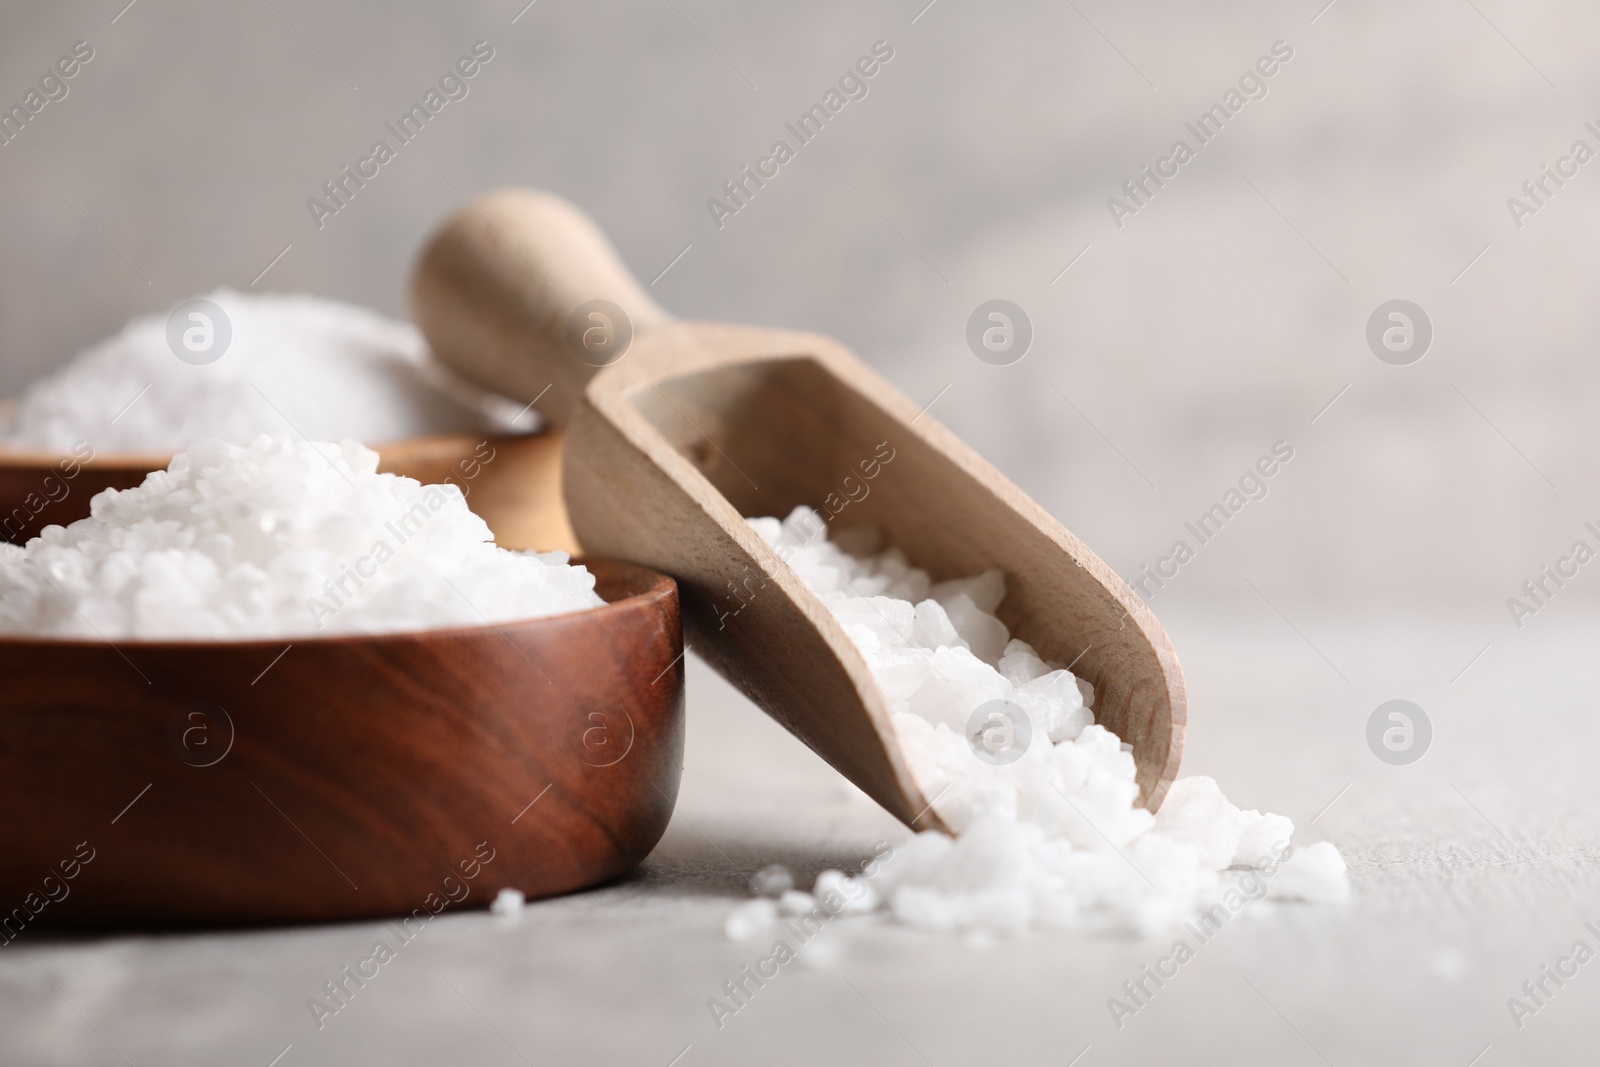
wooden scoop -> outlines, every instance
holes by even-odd
[[[444,224],[423,252],[412,282],[413,315],[442,361],[484,387],[530,402],[566,433],[563,481],[572,526],[586,552],[648,565],[677,577],[691,646],[770,714],[892,813],[916,829],[945,828],[898,748],[887,705],[863,658],[825,607],[743,518],[788,515],[796,505],[811,505],[834,531],[875,526],[937,580],[1002,569],[1007,592],[998,614],[1014,634],[1095,686],[1095,718],[1133,746],[1142,803],[1154,811],[1177,772],[1186,718],[1186,689],[1175,654],[1158,621],[1124,583],[1074,536],[978,455],[834,340],[809,333],[672,321],[630,275],[595,224],[566,201],[537,192],[508,189],[483,196]]]

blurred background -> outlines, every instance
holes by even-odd
[[[12,394],[126,321],[219,286],[319,293],[405,316],[407,274],[429,230],[475,193],[510,184],[555,190],[593,214],[658,301],[681,317],[816,330],[839,338],[991,460],[1131,581],[1281,441],[1294,456],[1152,600],[1188,669],[1193,712],[1185,771],[1216,774],[1239,804],[1279,809],[1346,850],[1358,898],[1350,913],[1256,924],[1135,1036],[1108,1038],[1101,999],[1142,960],[1142,947],[1073,941],[1053,959],[1022,943],[986,955],[886,934],[873,977],[850,971],[924,1046],[970,1062],[992,1051],[957,1024],[978,1006],[1028,1014],[1015,1062],[1065,1063],[1092,1037],[1099,1057],[1147,1063],[1200,1043],[1237,1062],[1480,1062],[1549,1062],[1592,1038],[1593,980],[1533,1026],[1516,1061],[1503,1001],[1580,932],[1566,905],[1596,891],[1592,656],[1600,581],[1584,571],[1519,630],[1506,603],[1600,519],[1595,299],[1600,163],[1564,164],[1577,140],[1600,152],[1596,7],[1501,0],[972,3],[962,0],[738,4],[693,0],[321,4],[294,0],[0,4],[0,105],[10,107],[79,40],[95,57],[0,153],[0,396]],[[896,828],[697,663],[681,816],[637,884],[547,906],[603,952],[528,932],[492,995],[540,1045],[576,1057],[606,1041],[617,1062],[664,1063],[705,1028],[698,999],[743,958],[716,939],[731,893],[723,859],[748,867],[776,855],[806,870]],[[306,932],[192,944],[105,942],[63,958],[99,1021],[156,1018],[134,990],[142,967],[163,973],[162,1017],[195,1022],[183,1003],[207,1006],[194,1050],[221,1048],[264,1003],[301,1027],[299,999],[361,934]],[[807,1056],[842,1055],[835,1032],[886,1062],[921,1062],[832,978],[797,981],[770,1024],[716,1046],[730,1063],[768,1054],[779,1031]],[[317,222],[307,205],[480,40],[494,49],[482,72],[336,214]],[[706,202],[758,158],[880,41],[894,58],[735,215],[718,221]],[[1131,215],[1107,205],[1160,159],[1274,47],[1292,53],[1224,128]],[[1376,704],[1403,695],[1434,713],[1435,752],[1411,769],[1379,764],[1362,734]],[[968,348],[968,317],[993,298],[1022,307],[1035,333],[1025,358],[995,367]],[[1381,361],[1367,339],[1374,311],[1410,300],[1432,324],[1428,350],[1407,366]],[[495,1041],[464,1008],[430,1047],[406,1044],[407,1002],[374,1000],[360,1047],[420,1055],[462,1032]],[[32,975],[57,965],[44,955],[8,978],[87,1051],[106,1052]],[[468,973],[496,950],[482,930],[466,946],[441,942],[434,965]],[[569,1023],[613,1001],[636,1013],[638,1030]],[[683,941],[631,901],[649,893],[693,930]],[[259,1026],[248,1061],[265,1063],[287,1039]],[[1251,974],[1284,1010],[1257,1002],[1232,971]],[[861,1017],[838,1030],[815,1024],[842,1004]],[[1573,175],[1526,194],[1548,165]],[[258,957],[269,979],[238,973]]]
[[[1297,598],[1336,599],[1373,611],[1449,597],[1496,635],[1510,632],[1505,599],[1599,515],[1592,419],[1596,304],[1584,296],[1600,189],[1585,167],[1518,229],[1505,202],[1583,138],[1599,69],[1584,49],[1600,13],[1584,7],[1439,0],[1396,7],[1355,0],[1332,4],[1032,3],[715,4],[700,0],[624,3],[312,4],[294,0],[219,5],[140,0],[119,15],[117,4],[8,5],[0,51],[7,107],[80,39],[96,56],[1,154],[0,395],[11,394],[126,320],[220,285],[324,293],[404,316],[406,275],[426,233],[467,196],[504,184],[554,189],[593,213],[661,302],[682,317],[810,329],[837,336],[916,399],[940,398],[933,410],[1126,575],[1154,561],[1277,440],[1290,442],[1296,459],[1159,597],[1252,597],[1245,576],[1289,613]],[[480,39],[495,56],[454,102],[321,229],[307,205]],[[895,57],[757,196],[719,228],[706,201],[759,156],[880,39]],[[1115,223],[1106,201],[1161,156],[1279,40],[1294,52],[1246,107],[1136,214]],[[1035,326],[1032,350],[1011,367],[977,361],[963,336],[973,308],[994,297],[1018,303]],[[1368,315],[1392,298],[1416,302],[1433,323],[1432,348],[1410,367],[1381,364],[1364,340]]]

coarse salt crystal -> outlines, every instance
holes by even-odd
[[[851,877],[838,870],[829,869],[818,874],[812,890],[812,895],[834,914],[864,914],[875,910],[878,905],[877,897],[871,886],[865,879]]]
[[[1349,900],[1350,892],[1345,862],[1335,846],[1328,842],[1319,842],[1308,846],[1297,847],[1281,868],[1271,886],[1270,895],[1277,899],[1323,904],[1343,904]]]
[[[173,452],[195,442],[215,438],[245,442],[260,433],[300,432],[313,439],[355,438],[372,444],[428,434],[509,432],[529,427],[524,420],[506,420],[499,405],[457,380],[434,361],[417,327],[347,303],[303,295],[242,293],[222,288],[204,297],[221,309],[231,338],[218,359],[198,366],[179,359],[169,345],[167,313],[137,317],[116,334],[86,349],[58,371],[26,388],[11,411],[0,411],[0,443],[27,448],[67,450],[84,440],[100,451]]]
[[[489,907],[490,912],[499,918],[514,918],[521,914],[525,904],[525,895],[518,889],[507,887],[499,890]]]

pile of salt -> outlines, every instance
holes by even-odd
[[[302,435],[311,440],[355,439],[374,444],[430,434],[506,432],[530,427],[530,418],[509,419],[521,405],[487,399],[449,375],[433,359],[417,328],[350,304],[305,295],[245,294],[222,288],[205,296],[226,318],[227,345],[215,359],[196,366],[178,357],[172,347],[166,313],[136,317],[117,334],[83,351],[58,372],[29,386],[9,410],[0,406],[0,445],[65,451],[85,440],[98,451],[168,453],[209,438],[246,442],[260,433]]]
[[[1227,891],[1229,868],[1259,870],[1274,898],[1336,903],[1349,898],[1343,860],[1328,842],[1289,850],[1293,826],[1286,817],[1235,808],[1208,777],[1191,777],[1174,783],[1158,815],[1139,807],[1132,749],[1093,720],[1093,688],[1010,634],[994,614],[1005,593],[999,571],[936,584],[895,548],[853,556],[827,539],[821,518],[801,507],[785,521],[759,517],[749,522],[827,605],[865,658],[888,703],[897,737],[920,788],[956,836],[924,831],[899,846],[862,893],[839,872],[823,872],[813,893],[853,901],[850,910],[884,909],[903,923],[924,928],[989,933],[1019,932],[1031,928],[1128,928],[1150,932],[1188,917]],[[978,759],[968,729],[973,710],[998,699],[1020,707],[1033,727],[1033,740],[1011,763]]]
[[[82,638],[231,639],[470,626],[583,610],[604,603],[594,592],[594,576],[559,553],[516,552],[497,547],[485,522],[469,510],[458,485],[422,485],[413,479],[377,472],[378,455],[358,443],[318,444],[261,436],[246,447],[213,440],[187,449],[133,490],[105,490],[91,500],[91,516],[65,527],[51,525],[24,547],[0,543],[0,632]]]

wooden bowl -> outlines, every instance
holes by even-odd
[[[441,909],[484,905],[504,886],[537,898],[584,888],[622,875],[649,853],[667,825],[678,789],[684,741],[682,651],[678,595],[673,580],[637,565],[590,561],[605,607],[519,622],[416,633],[240,642],[118,642],[0,638],[0,810],[7,814],[0,850],[0,938],[9,942],[35,924],[150,924],[186,926],[407,916],[410,930]]]
[[[380,456],[380,470],[412,477],[426,484],[449,482],[460,486],[472,510],[485,519],[502,547],[579,552],[576,539],[567,520],[560,484],[562,437],[558,431],[533,434],[498,436],[450,435],[418,438],[374,446]],[[86,446],[78,455],[0,449],[0,540],[22,545],[49,524],[64,525],[89,515],[91,496],[107,488],[127,489],[139,485],[149,472],[167,467],[170,454],[95,453]]]

